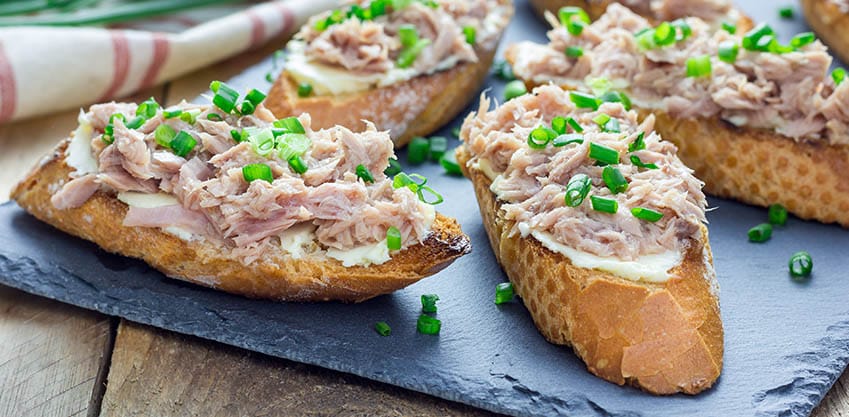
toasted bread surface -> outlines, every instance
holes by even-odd
[[[483,84],[492,64],[495,51],[476,48],[478,63],[461,63],[448,70],[420,76],[388,86],[350,94],[298,97],[297,84],[288,71],[283,71],[276,81],[263,104],[279,117],[310,112],[313,129],[327,128],[337,125],[359,130],[363,125],[363,120],[370,120],[381,130],[389,130],[396,148],[404,147],[415,136],[427,136],[449,122],[466,107]]]
[[[552,343],[571,346],[593,374],[616,384],[631,384],[654,394],[697,393],[710,387],[720,374],[723,355],[723,334],[711,256],[706,228],[702,227],[701,234],[693,238],[682,263],[672,271],[674,276],[665,283],[649,283],[627,280],[605,272],[576,267],[563,255],[549,250],[536,240],[509,233],[514,223],[504,218],[500,203],[490,189],[491,181],[480,171],[466,165],[471,156],[462,145],[457,151],[457,159],[465,173],[473,182],[485,228],[495,254],[544,337]]]
[[[380,265],[345,267],[339,261],[329,258],[310,258],[294,259],[281,253],[278,257],[260,259],[249,265],[225,256],[215,245],[203,240],[185,241],[158,228],[126,227],[121,225],[128,207],[110,194],[99,191],[80,207],[64,210],[55,209],[51,202],[52,192],[69,180],[72,169],[63,161],[69,140],[65,140],[21,181],[12,192],[11,198],[32,215],[61,230],[93,242],[110,252],[141,259],[168,276],[224,291],[252,297],[292,301],[314,301],[337,300],[358,302],[402,288],[441,270],[471,249],[470,242],[455,220],[438,214],[432,228],[433,232],[425,241],[394,254],[390,261]]]
[[[805,19],[820,39],[829,46],[830,50],[844,62],[849,62],[849,14],[842,12],[838,6],[826,0],[801,0],[801,4]]]

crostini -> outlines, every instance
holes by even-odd
[[[830,47],[832,52],[844,63],[849,62],[849,0],[801,0],[801,4],[805,18],[808,23],[818,36]]]
[[[426,136],[451,120],[466,107],[486,79],[499,40],[514,11],[511,0],[367,0],[357,2],[345,8],[327,12],[311,18],[287,45],[284,69],[270,91],[266,104],[274,114],[311,113],[314,127],[323,128],[338,125],[349,127],[359,126],[362,120],[370,120],[381,130],[389,130],[397,148],[403,146],[416,136]]]
[[[360,301],[399,289],[437,272],[470,251],[470,242],[455,220],[437,214],[431,204],[442,199],[416,175],[397,174],[393,180],[383,173],[394,153],[390,136],[366,121],[359,133],[343,127],[313,129],[309,114],[277,119],[261,104],[263,94],[253,89],[241,104],[235,103],[239,94],[225,84],[213,83],[215,106],[183,103],[163,110],[153,99],[137,104],[115,102],[95,105],[79,116],[79,127],[18,184],[10,197],[31,214],[61,230],[93,242],[110,252],[141,259],[168,276],[244,296],[283,300],[315,301],[328,300]]]
[[[849,166],[849,83],[843,83],[842,72],[828,73],[832,58],[812,33],[800,33],[787,44],[781,44],[769,25],[761,24],[747,32],[711,28],[699,18],[689,18],[676,25],[665,23],[656,26],[622,6],[613,3],[605,15],[575,36],[558,21],[549,18],[554,27],[548,34],[551,43],[545,45],[523,42],[509,46],[505,53],[516,75],[530,85],[552,83],[600,97],[611,94],[625,98],[644,116],[655,115],[657,132],[680,148],[679,156],[705,182],[708,193],[760,206],[780,204],[799,217],[849,226],[849,186],[843,177]]]
[[[700,182],[675,154],[677,148],[654,132],[654,119],[648,116],[640,125],[635,111],[627,111],[621,103],[587,102],[583,94],[572,94],[549,84],[491,110],[488,98],[482,97],[478,112],[467,116],[460,133],[463,144],[456,151],[457,161],[473,183],[485,227],[494,252],[542,334],[552,343],[570,345],[592,373],[613,383],[634,385],[654,394],[697,393],[710,387],[721,373],[723,353],[723,336],[717,286],[705,220],[705,199]]]
[[[610,4],[616,3],[627,7],[636,13],[654,22],[670,21],[687,17],[698,17],[718,25],[725,23],[736,24],[748,29],[752,22],[729,0],[692,1],[688,0],[530,0],[531,5],[539,16],[544,16],[546,12],[555,13],[565,7],[577,7],[585,10],[591,20],[596,20],[604,13]]]

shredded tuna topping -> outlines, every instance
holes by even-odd
[[[508,53],[514,57],[514,72],[521,78],[540,84],[550,82],[586,89],[593,79],[607,79],[616,88],[627,91],[636,106],[664,111],[675,117],[690,118],[706,118],[719,117],[735,125],[772,130],[795,140],[827,140],[831,143],[849,143],[849,116],[842,110],[849,102],[849,82],[836,87],[828,72],[832,59],[821,42],[816,41],[784,53],[752,51],[741,47],[735,61],[731,63],[718,59],[718,45],[727,41],[740,46],[744,34],[733,35],[724,30],[715,30],[698,18],[685,19],[693,31],[689,38],[663,47],[644,49],[637,42],[635,34],[652,26],[648,21],[622,6],[613,3],[601,18],[584,29],[580,35],[574,37],[552,17],[548,20],[555,26],[548,34],[551,43],[545,45],[523,42],[512,47]],[[687,59],[709,55],[712,69],[707,76],[697,77],[687,76]],[[583,47],[583,55],[577,58],[567,57],[563,51],[570,46]]]
[[[702,0],[698,1],[684,0],[590,0],[591,3],[607,4],[612,3],[619,3],[629,8],[640,15],[658,20],[672,20],[689,16],[698,17],[710,21],[728,20],[733,23],[739,16],[731,1],[727,0]]]
[[[626,111],[620,103],[603,103],[597,111],[577,109],[569,94],[558,87],[549,85],[536,88],[532,94],[519,97],[489,111],[490,100],[482,96],[479,111],[467,117],[461,131],[461,138],[473,157],[468,163],[494,175],[491,189],[501,202],[506,218],[517,223],[512,233],[546,232],[566,246],[596,255],[633,261],[641,256],[674,250],[681,251],[697,233],[701,223],[705,221],[705,197],[701,189],[703,185],[676,156],[677,148],[671,143],[663,141],[653,129],[654,118],[650,116],[640,124],[634,111]],[[558,147],[549,145],[542,149],[531,148],[528,143],[529,133],[541,125],[549,125],[556,116],[573,117],[583,129],[582,142]],[[588,156],[590,143],[613,148],[620,156],[620,163],[610,165],[619,170],[628,182],[627,190],[615,194],[606,186],[602,176],[604,168]],[[576,207],[567,206],[565,199],[566,184],[577,174],[586,174],[591,180],[591,190],[585,200]],[[590,202],[590,196],[614,199],[619,209],[613,214],[594,210]],[[663,214],[662,218],[654,223],[632,216],[631,208],[647,208]],[[620,132],[604,132],[597,123],[599,114],[618,120]],[[645,149],[629,151],[629,146],[642,134]],[[635,156],[644,164],[655,164],[657,169],[643,168],[633,163],[630,156]]]
[[[279,254],[285,231],[297,225],[306,225],[320,248],[345,250],[384,241],[389,227],[397,227],[401,232],[403,248],[422,242],[428,235],[435,211],[407,187],[396,188],[383,172],[393,154],[393,144],[388,134],[367,123],[365,131],[357,133],[343,127],[312,131],[308,113],[297,118],[311,144],[301,157],[307,170],[301,174],[276,151],[261,157],[252,142],[233,139],[243,130],[273,128],[274,116],[261,104],[251,116],[226,115],[215,107],[182,103],[175,108],[197,116],[193,123],[177,117],[165,119],[162,109],[136,129],[129,129],[123,120],[112,115],[123,114],[128,122],[136,115],[137,104],[113,103],[93,105],[80,121],[93,129],[90,152],[98,164],[95,172],[78,172],[52,197],[53,204],[60,209],[79,207],[99,190],[111,194],[133,192],[170,196],[176,203],[158,207],[130,206],[123,223],[127,226],[177,228],[215,243],[247,264],[267,254]],[[182,157],[156,141],[156,129],[163,125],[187,133],[196,141],[196,146]],[[256,179],[249,182],[242,169],[249,164],[263,164],[271,168],[270,180]],[[370,172],[374,181],[367,184],[354,173],[361,164]],[[104,130],[113,131],[111,144],[105,142]]]
[[[402,72],[393,77],[397,81],[448,69],[459,63],[479,61],[475,49],[479,45],[493,50],[501,31],[509,21],[511,10],[508,0],[426,0],[412,0],[408,2],[380,0],[359,0],[344,8],[323,13],[313,17],[305,24],[288,45],[289,54],[303,54],[310,63],[346,70],[364,76]],[[415,38],[405,37],[401,29],[415,28]],[[377,2],[381,7],[372,7]]]

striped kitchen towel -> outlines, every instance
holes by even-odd
[[[0,29],[0,122],[39,115],[124,96],[182,75],[258,46],[283,33],[293,33],[308,17],[338,5],[341,0],[276,0],[241,9],[218,9],[227,12],[223,17],[214,18],[214,12],[204,11],[141,22],[119,28],[67,27],[14,27]]]

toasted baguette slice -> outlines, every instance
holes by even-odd
[[[417,136],[427,136],[455,118],[468,104],[482,86],[489,72],[503,27],[496,40],[487,45],[476,44],[474,48],[478,62],[463,62],[446,70],[427,75],[421,75],[405,81],[365,91],[338,95],[323,95],[304,97],[298,95],[298,84],[290,72],[284,69],[272,87],[264,103],[275,115],[311,113],[313,125],[317,128],[326,128],[337,125],[348,127],[360,127],[363,119],[371,121],[381,130],[389,130],[396,148],[403,147]],[[513,12],[512,2],[499,0],[500,7],[507,8],[505,26]]]
[[[252,297],[291,301],[315,301],[336,300],[358,302],[402,288],[439,271],[470,250],[470,242],[455,220],[437,214],[431,234],[423,243],[412,246],[393,255],[390,261],[380,265],[345,267],[337,260],[328,258],[320,261],[279,257],[261,259],[248,266],[237,260],[224,257],[211,244],[201,240],[185,241],[158,228],[126,227],[121,224],[128,207],[112,195],[99,191],[79,208],[56,210],[51,202],[52,189],[70,179],[71,168],[65,163],[65,152],[70,142],[69,138],[62,142],[14,188],[10,197],[35,217],[65,232],[93,242],[110,252],[143,260],[167,276],[224,291]]]
[[[835,4],[827,0],[801,0],[801,6],[807,22],[815,32],[820,39],[829,46],[832,52],[839,57],[842,62],[849,62],[849,14],[844,12]]]
[[[530,0],[531,5],[536,13],[542,18],[546,11],[556,14],[561,7],[579,7],[585,10],[591,19],[595,20],[603,14],[611,3],[622,3],[621,1],[613,0]],[[750,18],[741,13],[736,12],[739,16],[735,19],[738,29],[744,31],[749,29],[754,25]],[[634,9],[635,12],[652,21],[657,22],[658,18],[649,11]]]
[[[703,225],[698,236],[692,239],[682,263],[673,270],[674,277],[664,283],[648,283],[624,279],[609,273],[574,266],[568,258],[546,248],[534,238],[509,233],[515,222],[505,219],[501,204],[490,190],[491,181],[484,173],[468,164],[471,156],[463,144],[456,151],[457,159],[466,176],[473,182],[484,225],[496,257],[508,276],[542,334],[552,343],[571,346],[593,374],[618,385],[629,384],[655,394],[698,393],[710,387],[720,374],[723,354],[723,335],[707,231]]]

